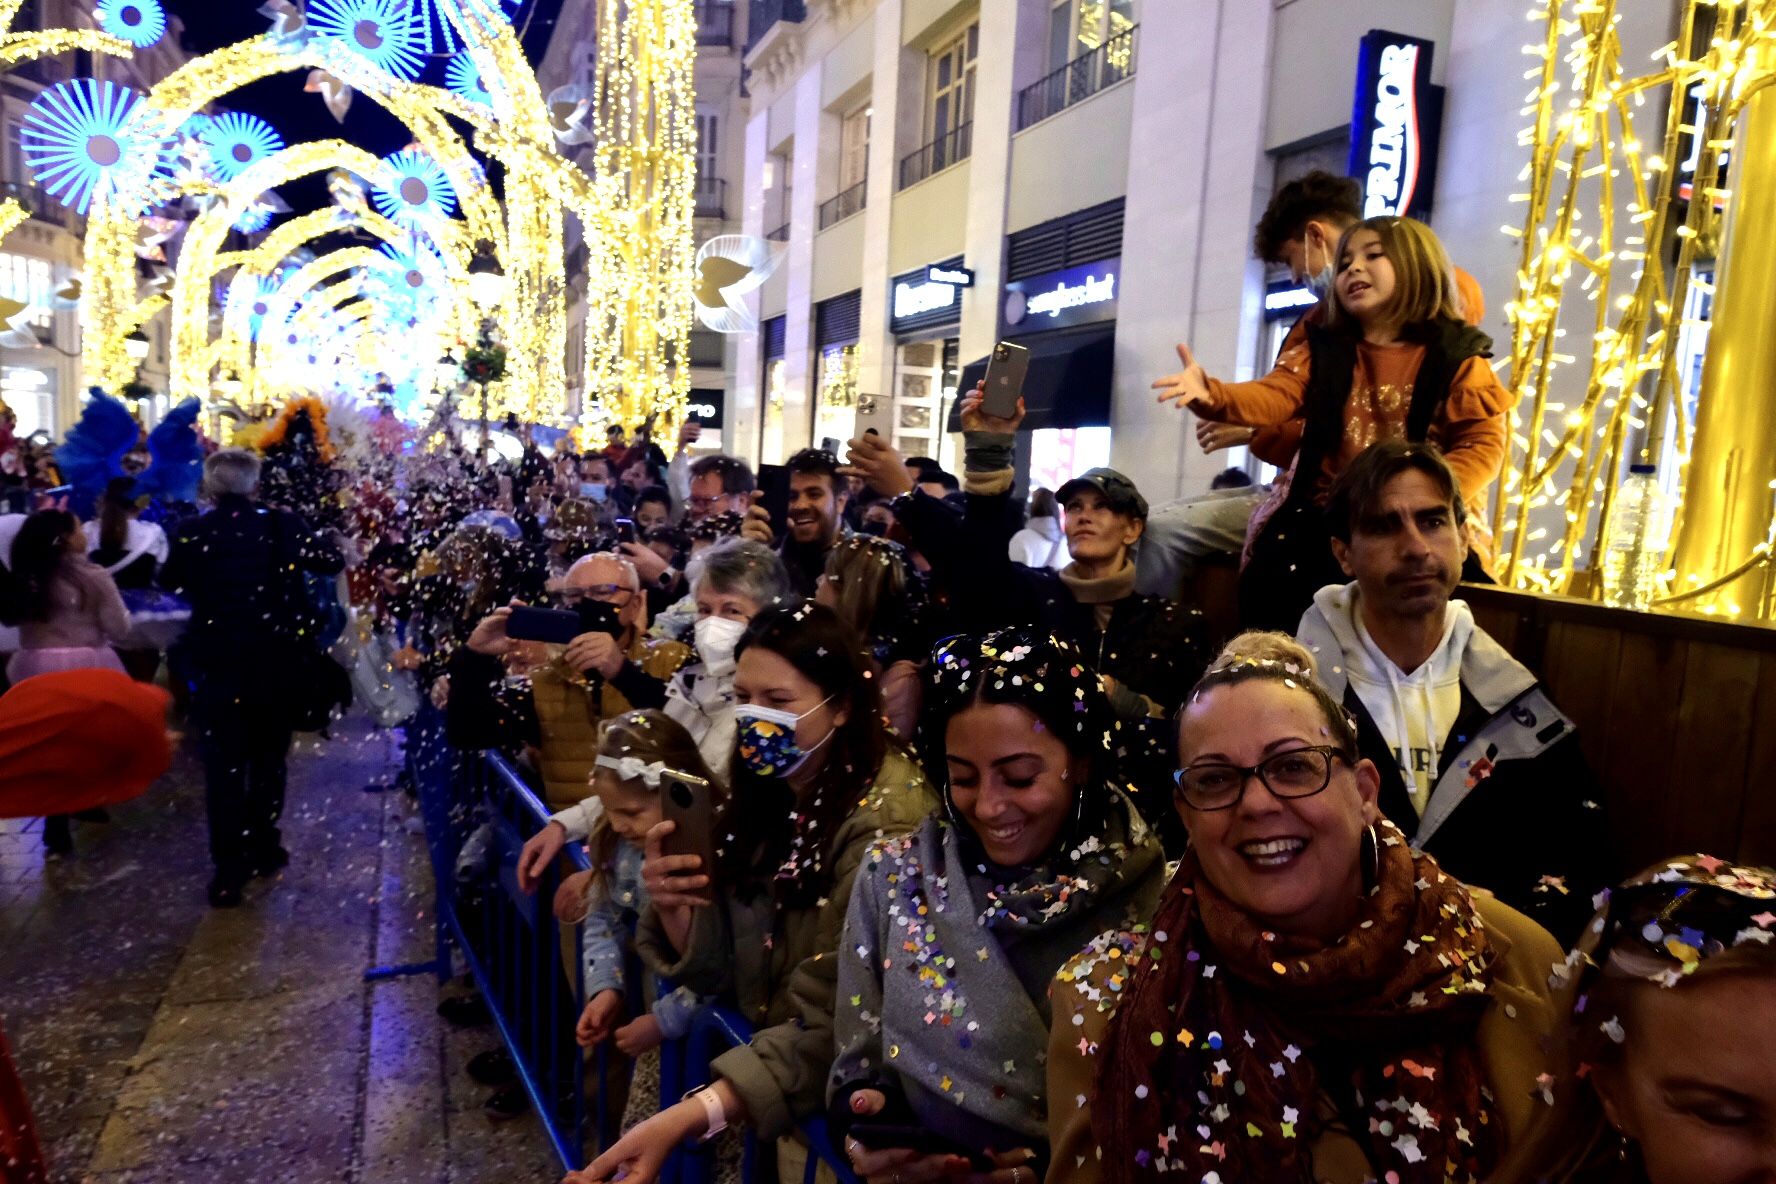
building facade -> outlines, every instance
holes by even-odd
[[[1239,380],[1267,370],[1299,295],[1252,257],[1252,229],[1275,187],[1317,166],[1362,175],[1373,201],[1386,189],[1437,228],[1456,262],[1479,279],[1489,299],[1485,328],[1503,343],[1518,249],[1500,228],[1519,221],[1524,44],[1540,37],[1519,5],[1490,0],[1204,0],[753,0],[740,219],[744,232],[781,242],[782,265],[758,294],[761,331],[732,343],[731,450],[769,464],[799,448],[875,428],[907,452],[955,462],[954,405],[999,339],[1029,347],[1030,477],[1040,483],[1106,460],[1129,473],[1154,501],[1200,493],[1230,457],[1202,455],[1188,415],[1155,403],[1150,382],[1177,367],[1176,343],[1186,342],[1212,375]],[[1660,2],[1622,14],[1624,43],[1652,52],[1672,37],[1673,5]],[[1402,115],[1419,134],[1401,163]]]
[[[0,191],[21,201],[32,217],[0,242],[0,293],[30,306],[19,318],[39,340],[35,348],[0,348],[0,399],[17,414],[19,435],[41,430],[60,438],[77,418],[85,390],[80,362],[81,340],[76,285],[82,272],[85,220],[38,188],[25,161],[23,130],[28,108],[46,87],[73,77],[96,77],[145,91],[189,59],[182,47],[183,25],[177,18],[169,18],[169,30],[157,45],[122,59],[82,51],[14,65],[0,77]],[[137,381],[157,393],[135,407],[150,422],[166,406],[170,340],[169,314],[163,310],[142,328],[150,346]],[[12,30],[94,27],[92,6],[68,0],[25,0],[12,23]]]

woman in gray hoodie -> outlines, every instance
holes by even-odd
[[[1160,844],[1109,774],[1115,722],[1098,677],[1073,645],[1032,628],[946,642],[933,660],[923,750],[931,776],[943,786],[945,810],[908,836],[877,843],[866,857],[852,891],[839,958],[831,1105],[834,1127],[860,1176],[907,1183],[989,1165],[996,1184],[1038,1184],[1047,1158],[1043,1062],[1049,1030],[1049,986],[1055,971],[1104,928],[1147,919],[1164,884]],[[919,1128],[920,1138],[899,1137],[884,1127]]]

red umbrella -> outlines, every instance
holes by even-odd
[[[133,681],[123,673],[97,668],[43,674],[23,680],[0,697],[0,817],[31,817],[93,809],[138,797],[168,769],[172,753],[165,719],[170,696],[158,687]]]

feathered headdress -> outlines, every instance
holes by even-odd
[[[147,444],[151,459],[150,465],[137,479],[135,490],[138,495],[156,498],[168,502],[195,502],[202,470],[203,451],[195,425],[202,406],[198,398],[188,398],[173,408],[149,434]]]
[[[123,403],[95,387],[78,421],[54,456],[65,481],[72,486],[68,507],[84,520],[91,517],[110,480],[123,474],[121,460],[136,444],[140,435],[139,424]]]

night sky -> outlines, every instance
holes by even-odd
[[[335,137],[352,142],[380,157],[399,150],[411,141],[405,127],[378,104],[357,93],[343,125],[335,121],[318,94],[304,93],[306,73],[299,71],[263,80],[240,89],[219,105],[256,114],[271,124],[287,144]],[[263,0],[165,0],[168,11],[182,18],[186,27],[186,48],[195,55],[267,32],[271,22],[256,11]],[[533,64],[540,60],[562,5],[583,5],[589,0],[528,0],[515,16],[526,51]],[[279,195],[299,213],[329,203],[323,172],[278,190]],[[442,86],[445,58],[440,56],[428,62],[422,81]]]

